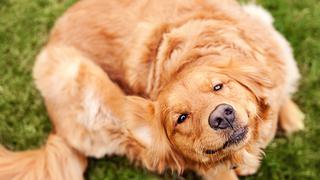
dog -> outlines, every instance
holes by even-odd
[[[263,150],[274,137],[278,124],[288,135],[303,128],[303,114],[291,99],[291,95],[296,91],[297,83],[300,76],[290,46],[283,36],[276,31],[272,25],[273,20],[270,14],[260,7],[252,4],[240,5],[236,1],[230,0],[221,1],[215,0],[146,0],[140,1],[118,0],[83,0],[72,6],[56,23],[52,30],[48,41],[37,57],[34,68],[34,77],[37,87],[44,99],[47,110],[53,125],[53,129],[45,145],[41,149],[22,152],[10,152],[2,147],[0,151],[0,179],[82,179],[87,163],[86,157],[102,157],[106,155],[116,155],[125,156],[152,171],[163,172],[166,168],[181,173],[186,169],[194,170],[207,179],[235,179],[239,176],[254,174],[258,170]]]

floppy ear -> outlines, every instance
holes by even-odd
[[[157,60],[153,66],[154,70],[150,72],[153,73],[153,77],[152,82],[149,82],[148,90],[147,90],[151,96],[156,96],[161,90],[163,86],[168,80],[172,78],[174,72],[184,63],[181,57],[183,50],[184,45],[185,43],[183,38],[179,37],[175,37],[171,34],[164,34],[163,37],[162,41],[159,47],[157,54]],[[176,60],[179,59],[179,61]]]
[[[128,111],[126,116],[126,124],[127,128],[135,139],[144,146],[145,150],[142,160],[145,165],[148,169],[155,170],[159,172],[164,172],[165,168],[170,167],[175,170],[182,172],[182,160],[174,150],[171,145],[168,139],[164,126],[159,108],[158,103],[143,98],[132,96],[127,96],[127,104],[125,110]]]
[[[227,65],[223,68],[221,69],[221,73],[223,73],[234,79],[247,88],[251,91],[253,92],[259,102],[260,101],[266,99],[269,89],[273,88],[274,84],[271,78],[271,72],[269,72],[267,68],[260,63],[256,62],[248,62],[244,63],[239,61],[240,60],[230,60]]]
[[[155,103],[155,107],[156,105],[155,111],[156,115],[154,120],[153,127],[155,138],[153,143],[148,153],[149,153],[149,157],[151,157],[150,165],[152,169],[156,170],[161,173],[162,172],[167,168],[171,168],[169,169],[174,170],[181,174],[184,168],[184,160],[182,156],[177,153],[175,149],[172,144],[171,144],[166,131],[165,124],[166,119],[164,116],[169,113],[163,112],[161,107],[159,106],[161,105],[156,102]]]
[[[125,123],[123,124],[131,134],[139,143],[148,148],[154,142],[155,136],[153,132],[153,122],[155,119],[155,110],[154,103],[150,100],[135,96],[127,96],[126,98],[126,102],[123,110]]]

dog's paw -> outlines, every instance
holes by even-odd
[[[246,176],[255,174],[259,168],[259,166],[243,166],[236,168],[235,171],[238,176]]]
[[[304,129],[304,120],[305,116],[298,107],[292,100],[288,100],[282,108],[280,114],[280,123],[281,127],[287,135],[289,135],[293,133]]]
[[[302,112],[301,114],[297,114],[297,117],[294,118],[290,120],[288,120],[284,122],[282,122],[281,126],[283,130],[284,130],[287,135],[289,135],[298,131],[300,131],[304,129],[304,115]]]

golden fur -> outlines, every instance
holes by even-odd
[[[15,153],[0,148],[0,179],[82,179],[86,164],[85,156],[102,157],[106,155],[124,155],[151,170],[161,172],[167,168],[180,172],[186,169],[193,169],[208,179],[236,179],[238,175],[247,175],[256,173],[263,150],[274,137],[280,114],[280,124],[289,133],[303,128],[302,114],[289,97],[294,90],[299,74],[287,42],[272,26],[271,16],[262,9],[255,7],[242,7],[236,1],[200,0],[157,0],[141,1],[119,0],[83,0],[72,6],[57,22],[46,45],[37,58],[34,69],[34,76],[37,87],[44,98],[49,115],[54,127],[46,145],[40,150]],[[209,113],[222,103],[230,104],[236,111],[235,130],[215,130],[208,125]],[[247,129],[244,139],[233,145],[223,147],[236,129]],[[188,118],[181,124],[177,124],[177,118],[184,113],[188,113]],[[212,91],[215,84],[224,84],[220,91]]]

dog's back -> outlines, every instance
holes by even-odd
[[[108,1],[100,0],[86,0],[77,3],[66,12],[57,22],[51,33],[49,44],[61,44],[71,46],[79,50],[102,67],[108,74],[112,80],[116,82],[125,89],[127,88],[126,74],[128,74],[127,69],[133,68],[131,64],[142,64],[141,60],[137,57],[132,57],[135,52],[147,51],[141,45],[160,35],[162,31],[166,31],[169,26],[174,27],[178,27],[187,20],[195,17],[201,19],[206,17],[215,12],[218,18],[227,18],[229,15],[222,13],[223,5],[227,5],[231,13],[234,2],[233,0],[220,2],[215,0],[207,1],[196,1],[182,0],[176,1],[168,0],[128,1],[124,0],[122,1],[112,0]]]

